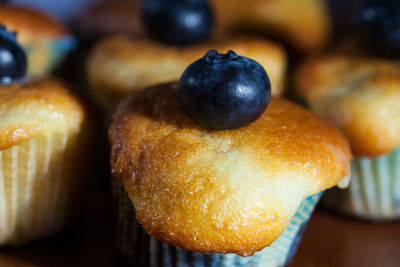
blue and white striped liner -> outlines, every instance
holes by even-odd
[[[338,190],[335,188],[326,192],[322,200],[323,205],[331,209],[336,210],[345,214],[363,219],[375,221],[386,221],[400,218],[400,146],[394,152],[380,157],[372,158],[357,158],[352,164],[351,182],[350,187],[345,190]]]
[[[51,51],[51,55],[49,63],[49,71],[50,71],[60,63],[68,53],[75,49],[78,45],[77,39],[72,36],[68,36],[56,40],[53,42]]]
[[[46,49],[47,54],[42,56],[45,57],[46,55],[46,64],[40,67],[35,66],[31,64],[29,66],[29,58],[35,53],[35,46],[24,46],[23,48],[28,58],[28,62],[29,68],[28,67],[29,74],[33,74],[35,75],[42,74],[40,75],[51,73],[59,64],[65,57],[68,53],[75,49],[78,45],[77,39],[72,36],[68,36],[57,39],[53,40],[54,39],[47,40],[39,45],[45,45],[47,50]]]
[[[186,251],[169,245],[154,238],[149,236],[136,221],[134,209],[122,185],[115,179],[113,179],[114,212],[115,218],[117,226],[116,231],[116,241],[117,249],[131,262],[138,266],[191,267],[215,267],[244,266],[254,267],[265,266],[283,266],[292,258],[296,251],[305,228],[306,224],[322,194],[322,192],[318,194],[311,196],[304,201],[297,212],[292,219],[288,227],[279,238],[268,247],[250,257],[241,257],[234,254],[220,254],[216,253],[206,254],[195,252]]]

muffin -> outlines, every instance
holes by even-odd
[[[280,45],[262,39],[246,38],[237,38],[220,41],[210,41],[198,44],[182,47],[166,45],[150,39],[140,39],[120,36],[106,39],[98,44],[88,57],[86,75],[94,98],[106,108],[111,115],[116,105],[123,97],[135,91],[155,84],[176,81],[189,64],[202,56],[210,49],[216,49],[223,51],[234,50],[239,53],[253,58],[259,62],[269,73],[272,84],[272,95],[282,95],[284,87],[287,62],[286,53]]]
[[[0,24],[9,30],[17,33],[17,40],[22,46],[28,58],[28,75],[40,75],[49,73],[59,64],[69,51],[76,47],[76,40],[63,25],[49,16],[27,7],[20,6],[0,5]]]
[[[305,225],[323,190],[334,186],[339,183],[346,183],[352,157],[348,143],[338,130],[312,113],[282,98],[272,97],[268,104],[269,96],[263,94],[270,86],[268,79],[264,79],[262,67],[248,59],[238,56],[232,51],[224,55],[211,50],[201,59],[192,64],[186,69],[179,82],[163,84],[138,91],[129,96],[119,104],[109,131],[112,148],[111,160],[112,172],[116,179],[113,187],[117,212],[117,247],[131,261],[137,264],[156,266],[241,266],[246,263],[252,266],[283,266],[294,253]],[[268,107],[258,101],[266,98]],[[192,97],[196,92],[203,97]],[[211,106],[211,115],[205,111]],[[258,113],[256,117],[249,116],[254,112]]]
[[[17,43],[13,34],[0,28],[0,48],[2,55],[0,59],[0,210],[0,246],[9,245],[20,245],[28,243],[52,234],[62,229],[72,218],[79,206],[87,178],[86,169],[90,161],[91,147],[90,142],[92,129],[87,110],[81,100],[73,94],[69,92],[67,86],[57,80],[42,78],[24,77],[26,69],[26,58],[22,49]]]
[[[326,0],[299,0],[295,1],[279,0],[211,0],[212,5],[216,16],[217,25],[219,33],[230,32],[239,30],[260,32],[274,35],[283,40],[292,47],[300,51],[305,52],[323,48],[329,40],[331,32],[331,19]]]
[[[299,69],[296,75],[296,85],[297,91],[304,99],[311,109],[332,122],[340,128],[350,142],[353,153],[356,157],[353,163],[351,184],[348,190],[331,190],[325,195],[324,204],[328,207],[346,214],[369,220],[378,221],[399,218],[400,214],[400,174],[399,170],[400,162],[400,107],[398,103],[400,99],[400,67],[396,61],[362,56],[354,56],[347,54],[331,54],[312,57],[307,60]]]
[[[87,114],[81,102],[59,81],[47,79],[40,79],[0,86],[0,192],[0,245],[18,245],[27,243],[52,234],[60,230],[69,222],[79,205],[86,179],[85,169],[88,165],[89,143],[89,128]]]

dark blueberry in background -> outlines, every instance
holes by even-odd
[[[0,26],[0,83],[7,83],[14,79],[20,78],[24,76],[26,71],[26,67],[27,63],[25,53],[19,45],[16,40],[16,34],[8,31],[2,26]]]
[[[400,0],[367,0],[362,3],[356,13],[356,32],[358,32],[360,44],[378,54],[387,55],[400,55]]]
[[[239,128],[249,124],[261,116],[267,107],[271,94],[271,86],[269,78],[266,72],[260,64],[253,60],[238,55],[231,50],[226,54],[220,54],[215,50],[211,50],[202,58],[191,64],[184,72],[179,82],[178,96],[183,109],[188,116],[198,124],[204,128],[221,130]]]
[[[207,38],[211,31],[213,23],[213,17],[211,9],[207,1],[205,0],[145,0],[142,7],[142,13],[143,21],[149,35],[156,40],[169,44],[176,45],[187,45],[199,42]]]

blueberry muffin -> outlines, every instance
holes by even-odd
[[[174,81],[178,79],[189,64],[211,49],[216,49],[223,51],[233,50],[256,60],[269,72],[272,85],[272,95],[282,95],[284,87],[287,60],[285,50],[277,44],[260,39],[248,38],[238,38],[222,41],[210,41],[194,45],[181,47],[168,45],[148,39],[137,39],[119,36],[107,39],[99,43],[90,54],[87,63],[87,79],[90,85],[93,97],[106,107],[110,113],[114,110],[117,103],[125,96],[140,89],[156,84]]]
[[[295,1],[287,0],[210,0],[215,11],[218,33],[234,32],[239,30],[260,32],[274,35],[285,41],[286,43],[300,51],[307,52],[322,48],[329,40],[331,32],[331,19],[326,0],[299,0]]]
[[[352,150],[357,159],[353,162],[351,186],[346,190],[327,192],[325,201],[326,205],[347,214],[370,220],[382,220],[400,218],[400,174],[399,170],[400,162],[400,108],[398,104],[400,100],[400,66],[396,61],[364,56],[352,56],[348,54],[332,54],[318,56],[308,59],[299,69],[296,75],[296,83],[297,91],[303,98],[311,109],[332,122],[340,128],[350,142]]]
[[[27,7],[19,6],[0,5],[0,24],[4,26],[8,30],[16,33],[18,42],[21,44],[28,58],[28,75],[40,75],[49,73],[57,66],[66,55],[70,51],[76,46],[76,41],[66,28],[60,23],[54,19],[40,12]]]
[[[348,143],[338,130],[312,113],[279,97],[270,96],[270,83],[267,75],[261,66],[254,61],[237,55],[231,51],[226,54],[220,54],[214,50],[188,67],[183,74],[179,83],[162,84],[135,92],[120,103],[114,116],[109,133],[112,146],[111,166],[113,175],[118,178],[114,182],[118,223],[117,244],[122,253],[134,263],[146,265],[173,266],[283,266],[295,252],[301,234],[322,191],[339,183],[346,183],[352,157]]]
[[[186,66],[201,56],[210,49],[216,49],[224,51],[233,50],[257,60],[269,71],[272,83],[272,91],[275,96],[283,93],[286,65],[286,54],[281,46],[259,38],[240,37],[228,38],[209,38],[213,30],[213,13],[207,1],[150,0],[142,3],[140,15],[142,26],[146,31],[147,37],[143,38],[127,37],[122,36],[109,38],[101,42],[96,46],[88,57],[86,75],[94,98],[108,109],[110,115],[113,111],[117,103],[125,96],[135,91],[155,84],[176,81],[180,77]]]
[[[87,178],[86,169],[90,161],[91,148],[90,143],[92,129],[88,113],[82,101],[68,90],[67,86],[56,80],[43,78],[23,77],[26,70],[26,58],[24,52],[18,45],[13,34],[0,30],[0,48],[2,55],[0,59],[0,213],[0,246],[9,245],[20,245],[28,243],[52,234],[62,229],[72,218],[79,206]]]

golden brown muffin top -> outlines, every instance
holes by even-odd
[[[254,30],[279,35],[284,39],[293,47],[305,52],[321,48],[326,44],[330,36],[331,28],[331,23],[326,0],[227,0],[212,0],[210,1],[215,11],[217,26],[217,32],[222,32],[234,29]]]
[[[25,45],[46,39],[59,38],[69,34],[68,30],[60,23],[47,15],[28,7],[18,6],[0,5],[0,24],[4,25],[8,31],[13,31],[17,32],[17,40],[23,45]]]
[[[233,253],[243,256],[249,256],[269,245],[281,235],[303,200],[307,197],[335,185],[349,174],[351,155],[348,143],[338,130],[312,113],[283,99],[273,97],[265,113],[257,120],[248,126],[234,130],[218,131],[206,130],[197,125],[184,114],[177,100],[176,84],[164,84],[137,92],[126,98],[118,107],[109,132],[112,148],[111,164],[113,174],[122,181],[135,208],[137,219],[147,232],[158,239],[184,249],[202,252]]]
[[[0,86],[0,150],[6,149],[39,136],[59,132],[71,132],[78,131],[82,125],[86,117],[85,109],[75,95],[69,92],[67,87],[59,81],[51,79],[39,79],[20,83],[15,83]]]
[[[310,107],[320,115],[331,121],[340,128],[349,140],[354,154],[358,156],[378,156],[394,150],[400,143],[400,65],[394,61],[347,55],[325,55],[311,58],[300,67],[296,75],[296,85],[298,93],[304,98]]]
[[[140,0],[109,0],[107,1],[102,1],[90,6],[79,15],[75,23],[81,33],[92,37],[108,35],[123,34],[127,34],[135,36],[141,36],[145,35],[145,31],[142,25],[140,11]]]
[[[87,69],[87,78],[95,95],[102,102],[109,103],[114,97],[118,98],[110,105],[114,107],[121,97],[139,89],[161,83],[177,81],[185,70],[191,63],[205,55],[208,50],[216,49],[220,52],[226,52],[230,49],[235,51],[239,55],[245,56],[255,60],[263,66],[268,73],[271,81],[273,95],[281,95],[284,88],[287,61],[284,49],[279,45],[262,39],[244,38],[238,38],[221,41],[211,41],[192,46],[182,47],[169,46],[147,39],[135,39],[120,36],[107,39],[97,45],[88,58]]]

